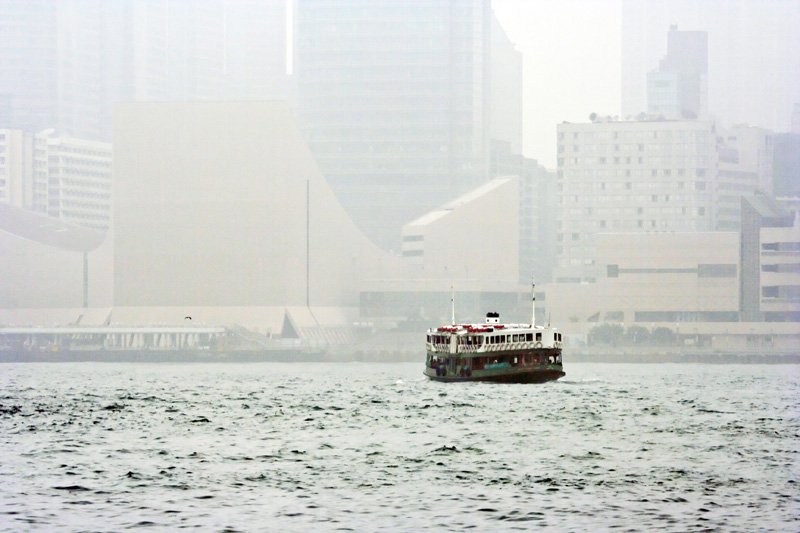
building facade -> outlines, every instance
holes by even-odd
[[[779,206],[768,196],[758,194],[742,198],[742,238],[741,253],[742,275],[740,294],[742,319],[750,321],[789,322],[800,322],[800,227],[797,216]]]
[[[7,203],[18,207],[22,207],[32,210],[42,210],[36,209],[37,201],[35,194],[33,162],[33,136],[21,130],[2,129],[0,133],[0,202]]]
[[[289,33],[287,10],[290,4],[283,0],[190,0],[177,2],[165,0],[104,2],[100,0],[44,0],[40,1],[10,0],[0,7],[0,64],[4,70],[0,82],[0,125],[33,133],[52,128],[67,136],[92,140],[110,141],[113,106],[119,102],[150,101],[292,99],[291,79],[287,74]]]
[[[645,338],[667,331],[672,344],[662,345],[662,350],[690,350],[739,351],[755,355],[775,352],[796,353],[800,304],[798,262],[798,226],[769,207],[770,200],[750,198],[743,207],[746,225],[741,232],[715,232],[604,233],[597,236],[598,260],[602,273],[595,284],[554,284],[546,286],[548,313],[579,344],[586,342],[594,327],[613,325],[626,333],[624,343],[631,347],[637,345],[636,334],[641,333]]]
[[[357,307],[360,285],[366,278],[397,277],[400,259],[379,250],[358,232],[332,194],[313,159],[285,102],[185,102],[177,103],[136,103],[119,106],[115,117],[114,266],[114,301],[116,306],[149,307],[257,307],[284,306]]]
[[[647,112],[670,119],[708,119],[707,75],[708,67],[708,33],[699,31],[680,31],[673,25],[668,33],[667,42],[667,55],[660,61],[658,69],[647,74]]]
[[[716,150],[718,157],[716,192],[716,219],[715,229],[722,231],[738,231],[741,227],[742,218],[741,209],[741,197],[753,194],[757,191],[768,194],[773,192],[774,145],[772,132],[765,129],[743,125],[718,130]]]
[[[715,134],[711,123],[699,121],[681,122],[654,121],[628,122],[609,121],[586,124],[561,124],[557,126],[558,143],[556,257],[555,280],[559,282],[594,282],[598,277],[595,236],[601,232],[711,231],[715,229],[715,221],[713,188],[716,171]]]
[[[517,317],[521,302],[526,302],[526,317],[530,316],[530,278],[522,288],[518,282],[520,178],[514,176],[496,178],[406,224],[403,228],[403,278],[367,280],[360,295],[360,313],[363,319],[375,322],[391,320],[415,324],[423,330],[432,324],[451,320],[453,301],[458,320],[480,322],[488,311],[497,309]]]
[[[445,286],[455,280],[477,280],[488,285],[497,283],[514,284],[518,280],[519,210],[519,177],[494,178],[495,179],[409,223],[403,227],[403,242],[402,251],[409,279],[443,279]]]
[[[511,144],[492,139],[491,172],[493,177],[506,176],[519,176],[519,279],[521,284],[528,284],[532,279],[539,283],[547,283],[552,281],[556,238],[555,205],[556,173],[546,169],[535,160],[511,151]]]
[[[350,0],[333,3],[317,0],[298,0],[296,58],[299,115],[304,134],[321,169],[343,206],[366,235],[385,249],[400,249],[400,227],[429,211],[489,180],[492,73],[492,15],[489,0],[376,2],[369,0]],[[507,42],[501,42],[510,69],[519,67]],[[501,114],[519,120],[520,109],[504,109]],[[514,130],[514,124],[509,127],[495,126],[494,130],[505,135]]]
[[[44,145],[47,164],[47,215],[79,225],[100,230],[109,230],[111,223],[112,179],[112,146],[108,143],[64,137],[56,137],[45,134],[36,135],[40,145]]]
[[[0,201],[85,227],[106,231],[110,228],[111,218],[112,165],[111,144],[55,135],[54,130],[46,130],[35,135],[19,130],[0,130]]]
[[[718,131],[714,123],[706,121],[681,121],[649,120],[621,122],[601,119],[591,124],[560,124],[557,128],[558,142],[556,275],[555,280],[561,282],[595,282],[597,278],[595,235],[604,232],[630,232],[677,231],[681,232],[738,231],[741,217],[739,202],[740,196],[771,187],[772,136],[764,130],[742,127]]]

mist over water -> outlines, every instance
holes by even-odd
[[[436,531],[567,530],[796,530],[799,520],[800,369],[796,366],[565,364],[566,378],[545,385],[441,384],[423,378],[421,364],[56,364],[7,364],[0,373],[0,531],[54,531],[194,528],[235,531],[432,530]]]

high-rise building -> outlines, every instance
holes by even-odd
[[[741,220],[739,197],[770,187],[772,176],[772,136],[763,129],[742,127],[718,131],[714,123],[706,121],[616,121],[602,119],[588,124],[561,124],[557,126],[558,146],[556,257],[557,261],[555,280],[562,282],[597,281],[596,248],[595,235],[609,232],[701,232],[739,229]]]
[[[509,143],[492,139],[491,172],[493,177],[508,176],[519,176],[519,282],[525,286],[533,280],[537,283],[546,283],[552,280],[555,246],[555,172],[547,170],[535,160],[512,152]]]
[[[33,136],[21,130],[0,129],[0,202],[32,210],[37,210],[34,196],[33,143]]]
[[[59,219],[82,226],[102,230],[109,229],[111,221],[112,165],[112,146],[108,143],[65,137],[57,137],[39,133],[36,138],[45,137],[47,169],[47,216]]]
[[[677,26],[672,26],[668,34],[667,54],[660,62],[658,70],[652,71],[647,74],[648,113],[658,115],[668,119],[707,119],[707,72],[708,68],[707,33],[698,31],[678,31]]]
[[[0,202],[6,203],[81,226],[102,230],[109,229],[111,217],[111,145],[98,141],[91,141],[56,135],[52,129],[34,135],[20,130],[0,130]]]
[[[332,189],[360,228],[375,242],[387,249],[399,250],[402,225],[489,180],[490,131],[509,132],[513,127],[492,126],[492,16],[489,0],[406,0],[395,2],[377,2],[373,0],[346,0],[334,3],[318,0],[298,0],[295,73],[297,77],[299,117],[308,143]],[[508,109],[502,113],[519,121],[520,109]],[[513,57],[508,68],[515,68]]]
[[[49,128],[56,128],[64,135],[94,139],[101,137],[104,128],[102,108],[105,97],[105,88],[102,79],[105,62],[103,44],[104,2],[97,0],[74,2],[47,0],[32,2],[24,0],[9,0],[0,7],[0,68],[4,74],[0,78],[0,126],[34,132]]]
[[[660,59],[667,53],[668,30],[672,24],[683,30],[708,32],[708,109],[721,125],[748,124],[780,132],[789,131],[792,107],[800,98],[800,36],[796,30],[800,25],[800,10],[796,1],[776,0],[751,1],[747,0],[622,0],[621,95],[621,117],[633,117],[647,110],[647,73],[658,68]]]
[[[490,100],[491,109],[490,124],[490,133],[492,140],[507,143],[511,154],[522,154],[522,53],[517,50],[514,43],[509,39],[496,17],[492,15],[491,34],[491,53],[490,76],[491,83]],[[492,177],[499,175],[492,173]]]
[[[4,73],[0,78],[0,127],[21,129],[33,133],[54,127],[61,135],[92,140],[110,140],[112,109],[117,103],[135,101],[180,101],[292,99],[290,78],[287,74],[287,0],[187,0],[178,2],[166,0],[139,1],[65,0],[11,0],[0,5],[0,64]]]

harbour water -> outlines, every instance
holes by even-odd
[[[423,363],[331,363],[171,364],[85,363],[0,365],[0,531],[118,531],[127,529],[229,531],[503,531],[549,529],[555,531],[800,531],[800,365],[610,364],[571,363],[565,353],[566,378],[540,385],[431,382],[422,376]]]

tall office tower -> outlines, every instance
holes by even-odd
[[[708,112],[707,105],[708,36],[706,32],[696,31],[678,31],[677,26],[672,26],[668,34],[667,55],[660,61],[658,70],[649,72],[647,78],[648,113],[662,116],[667,119],[707,119]]]
[[[104,62],[103,45],[103,1],[97,0],[70,2],[55,0],[30,1],[26,0],[7,0],[0,8],[0,95],[0,126],[34,132],[49,128],[56,128],[65,135],[87,138],[99,138],[102,134],[102,104],[105,98],[102,76]]]
[[[387,249],[399,250],[402,225],[463,194],[489,178],[491,63],[491,13],[489,0],[401,0],[390,2],[374,0],[298,0],[295,73],[297,77],[299,118],[307,140],[324,175],[353,220],[373,241]]]
[[[708,110],[723,126],[744,123],[778,132],[789,131],[792,106],[800,100],[800,52],[800,10],[796,1],[766,0],[755,2],[747,0],[622,0],[622,111],[622,117],[635,116],[647,110],[647,73],[657,68],[667,51],[668,30],[673,23],[682,29],[708,32]]]
[[[240,100],[282,99],[294,104],[295,99],[290,76],[287,72],[288,66],[289,40],[292,35],[287,17],[288,0],[229,0],[224,3],[225,13],[225,95],[228,100]]]
[[[110,115],[116,103],[136,101],[184,101],[293,99],[287,68],[287,0],[187,0],[179,2],[160,0],[141,2],[137,0],[118,0],[104,6],[107,20],[105,45],[108,59],[105,82],[109,88],[106,125],[110,132]]]
[[[490,101],[491,106],[490,127],[490,134],[493,141],[506,142],[512,154],[522,154],[522,66],[523,58],[522,53],[517,50],[514,43],[510,41],[496,17],[492,15],[491,34],[491,51],[490,78],[491,82]],[[497,173],[491,176],[496,177]]]
[[[524,285],[530,284],[532,278],[537,283],[547,283],[552,281],[553,266],[555,253],[555,172],[547,170],[535,160],[511,151],[509,143],[492,138],[491,149],[491,173],[492,177],[519,176],[519,282]]]
[[[287,0],[188,0],[183,1],[93,0],[7,0],[0,8],[0,127],[17,128],[33,133],[52,128],[60,135],[93,140],[109,140],[111,136],[111,114],[116,103],[135,101],[170,101],[292,99],[290,80],[286,73],[287,55]]]

